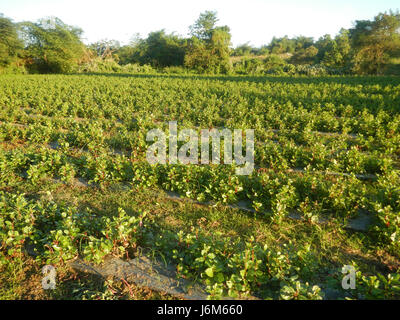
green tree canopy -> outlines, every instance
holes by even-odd
[[[194,24],[189,27],[191,36],[197,37],[198,39],[203,40],[208,40],[210,39],[212,35],[212,31],[215,27],[216,24],[218,20],[217,15],[217,13],[213,11],[206,11],[202,13],[201,13],[199,17]]]
[[[354,48],[354,70],[359,73],[380,74],[383,72],[386,65],[391,57],[395,56],[399,56],[400,44],[400,13],[394,13],[390,11],[389,13],[381,13],[375,17],[373,21],[367,20],[359,20],[355,22],[355,26],[350,31],[350,36],[353,48]]]
[[[242,44],[238,46],[233,50],[232,55],[235,56],[243,56],[251,54],[254,49],[248,42],[243,44]]]
[[[304,48],[297,50],[294,54],[290,59],[290,63],[296,64],[309,65],[315,62],[317,54],[318,54],[318,50],[315,46],[311,46],[304,49]]]
[[[328,67],[337,68],[344,68],[348,69],[350,60],[350,52],[351,48],[349,36],[349,31],[342,28],[339,33],[334,39],[328,34],[318,39],[314,46],[319,50],[316,56],[316,62],[320,63]]]
[[[70,72],[83,56],[85,47],[80,38],[83,32],[80,28],[73,27],[65,24],[58,18],[45,18],[36,23],[28,22],[21,23],[21,28],[28,56],[31,60],[30,67],[44,73],[59,73]]]
[[[5,17],[0,13],[0,67],[4,67],[8,65],[16,59],[18,54],[22,48],[22,43],[18,37],[17,27],[10,19]]]
[[[278,56],[279,55],[272,54],[268,56],[263,60],[264,65],[266,70],[268,70],[279,67],[283,66],[286,64],[285,60]]]
[[[115,52],[116,51],[121,47],[119,41],[115,40],[109,40],[105,39],[96,42],[89,45],[89,48],[94,51],[97,55],[98,56],[104,58],[111,57],[114,51]]]
[[[186,67],[192,68],[200,72],[227,73],[231,69],[230,58],[230,52],[231,36],[229,26],[215,26],[215,22],[218,20],[215,12],[205,11],[207,12],[201,14],[194,26],[196,27],[191,26],[191,30],[195,30],[192,37],[188,42],[184,63]]]
[[[185,52],[184,46],[184,42],[175,35],[173,34],[168,34],[163,30],[159,30],[161,31],[151,32],[147,38],[142,45],[144,48],[144,52],[142,53],[141,62],[150,64],[155,67],[159,67],[176,66],[183,65]]]

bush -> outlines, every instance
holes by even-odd
[[[277,55],[273,54],[271,54],[265,58],[263,62],[264,64],[264,66],[267,71],[273,69],[280,67],[284,67],[282,66],[286,65],[286,61]]]
[[[300,65],[296,66],[296,73],[300,75],[315,76],[324,76],[329,74],[328,70],[325,66],[316,64],[317,65]]]
[[[154,68],[149,65],[146,64],[142,65],[135,63],[133,64],[128,64],[121,66],[121,72],[126,73],[143,73],[147,74],[150,73],[155,73],[156,71]]]
[[[24,65],[19,65],[15,63],[13,63],[9,65],[0,69],[0,74],[27,74],[28,72],[25,67]]]
[[[157,71],[149,65],[132,64],[120,65],[113,59],[104,59],[97,57],[93,59],[80,65],[76,68],[75,72],[82,73],[141,73],[154,73]]]
[[[235,73],[240,74],[261,74],[265,71],[264,66],[261,60],[256,58],[244,58],[234,63],[233,68]]]

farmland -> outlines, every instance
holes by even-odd
[[[204,286],[211,299],[256,297],[262,299],[391,299],[400,297],[400,81],[397,77],[310,77],[119,75],[3,75],[0,81],[0,298],[6,299],[172,299],[169,295],[112,279],[102,279],[70,269],[68,262],[78,258],[96,266],[111,256],[127,259],[135,257],[141,251],[174,265],[179,276]],[[178,121],[179,129],[188,128],[198,130],[205,128],[255,129],[255,170],[249,176],[237,176],[233,165],[150,165],[146,160],[146,133],[155,127],[168,132],[168,121]],[[43,291],[41,268],[49,263],[57,269],[57,289]],[[356,270],[356,289],[346,290],[341,287],[343,265],[353,265]],[[349,224],[362,215],[369,222],[361,229],[350,228]]]

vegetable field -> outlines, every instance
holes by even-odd
[[[68,262],[78,258],[96,266],[112,256],[130,260],[141,252],[175,266],[178,276],[205,287],[210,299],[255,297],[265,299],[400,299],[400,79],[396,77],[262,77],[127,75],[33,75],[0,77],[0,299],[172,299],[169,295],[114,279],[102,279],[70,269]],[[237,176],[232,165],[150,165],[146,160],[146,133],[155,127],[168,132],[168,121],[177,121],[179,129],[255,129],[255,169],[250,176]],[[42,267],[51,264],[58,270],[56,290],[42,290]],[[356,271],[356,289],[342,288],[342,267],[352,265]],[[362,217],[367,222],[362,229],[350,228],[352,222]]]

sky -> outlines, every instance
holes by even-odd
[[[118,40],[122,44],[127,44],[137,32],[142,37],[146,37],[149,32],[164,29],[169,33],[174,32],[178,35],[187,36],[190,27],[198,17],[200,13],[206,10],[217,11],[218,25],[228,25],[231,30],[233,47],[247,42],[251,45],[258,46],[269,43],[273,36],[280,37],[287,35],[291,37],[302,35],[317,38],[325,34],[336,35],[341,27],[350,28],[355,20],[373,19],[379,12],[400,9],[400,0],[305,0],[301,1],[287,0],[201,0],[197,1],[189,0],[36,0],[0,0],[0,12],[15,22],[26,21],[36,21],[42,17],[56,16],[67,24],[80,27],[84,30],[83,39],[86,44],[106,39]]]

